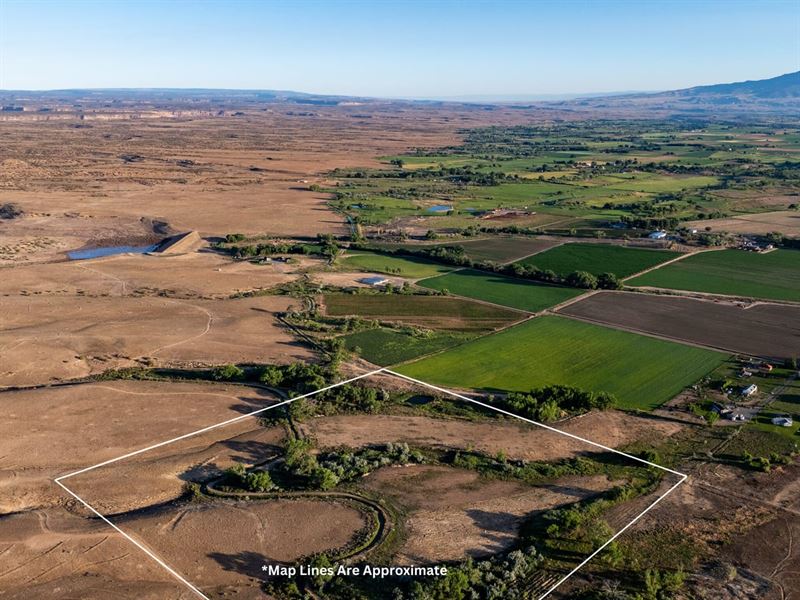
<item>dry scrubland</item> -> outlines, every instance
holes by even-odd
[[[208,242],[231,232],[304,237],[348,231],[344,219],[326,206],[327,194],[308,189],[314,183],[329,185],[323,172],[339,167],[380,167],[377,157],[460,142],[460,130],[492,124],[518,124],[553,117],[580,118],[563,111],[373,103],[361,107],[276,105],[234,113],[123,112],[106,121],[101,110],[82,119],[5,118],[0,149],[0,204],[11,202],[23,210],[20,217],[0,220],[0,386],[43,386],[0,391],[0,598],[27,600],[45,598],[188,600],[194,596],[127,541],[94,518],[52,482],[53,477],[261,408],[281,399],[270,391],[237,385],[140,381],[110,381],[61,386],[64,380],[96,374],[111,368],[149,364],[187,367],[235,362],[283,363],[316,358],[275,317],[299,303],[288,296],[233,297],[296,281],[320,260],[303,258],[293,265],[239,263],[209,251]],[[178,501],[186,482],[214,478],[230,465],[259,465],[277,453],[287,435],[285,427],[246,419],[69,479],[70,486],[214,596],[260,599],[259,569],[264,560],[288,561],[345,545],[364,527],[364,513],[343,502],[293,498],[196,504]],[[407,533],[393,559],[399,562],[425,562],[483,556],[508,548],[530,514],[590,497],[614,484],[604,476],[568,477],[535,486],[480,477],[473,471],[429,465],[378,469],[355,485],[386,496],[407,512]],[[787,593],[796,587],[796,554],[797,506],[797,470],[744,477],[724,465],[699,465],[689,482],[637,525],[632,535],[703,533],[705,540],[725,542],[755,523],[754,535],[737,538],[724,552],[761,576],[779,582]],[[488,422],[403,415],[342,415],[307,420],[298,427],[322,448],[404,442],[414,445],[505,454],[510,460],[555,461],[597,451],[568,437],[511,421]],[[758,304],[747,309],[706,303],[689,316],[671,299],[638,295],[640,311],[625,310],[626,293],[611,308],[604,292],[567,308],[575,316],[732,349],[762,350],[775,330],[793,328],[794,309]],[[610,446],[651,445],[702,430],[679,420],[613,411],[591,413],[559,424],[567,432]],[[85,247],[150,244],[170,234],[195,229],[207,240],[202,249],[178,256],[123,256],[68,263],[64,252]],[[513,252],[501,242],[478,240],[464,245],[477,257],[508,260],[548,247],[551,241],[527,240],[524,252]],[[783,212],[752,216],[742,228],[794,226],[793,216]],[[315,272],[311,281],[356,286],[363,273]],[[609,523],[620,528],[642,509],[645,496],[615,511]],[[736,320],[739,338],[710,326],[718,319]],[[433,218],[409,220],[410,231],[424,235]],[[533,214],[520,222],[542,224],[554,217]],[[779,517],[763,508],[765,500],[783,511]],[[666,318],[682,325],[664,332]],[[390,388],[414,389],[393,379]]]
[[[102,523],[85,518],[86,514],[52,482],[54,477],[259,408],[276,401],[271,394],[238,386],[144,382],[106,382],[8,392],[2,394],[4,418],[0,422],[0,439],[4,440],[0,462],[0,552],[3,558],[0,573],[4,598],[140,598],[185,600],[193,596],[142,553]],[[138,502],[159,502],[181,493],[182,481],[176,476],[199,464],[225,466],[242,455],[253,444],[275,443],[279,439],[262,429],[250,434],[255,425],[253,420],[227,430],[221,440],[205,437],[149,455],[148,468],[136,471],[143,478],[134,482],[124,467],[107,491],[112,499],[115,494],[136,495]]]
[[[165,365],[202,365],[239,362],[283,363],[311,358],[309,350],[297,342],[286,329],[278,326],[274,314],[296,303],[292,298],[271,296],[211,301],[154,297],[80,298],[64,296],[0,297],[3,328],[0,332],[0,386],[45,384],[55,380],[82,377],[110,369],[146,363]]]
[[[270,288],[299,277],[306,264],[290,266],[240,264],[202,250],[182,256],[124,256],[67,263],[65,252],[87,247],[150,244],[172,233],[196,229],[205,239],[236,232],[298,236],[347,232],[343,219],[326,207],[326,195],[308,190],[331,168],[378,164],[373,157],[457,141],[456,130],[489,122],[489,115],[477,110],[446,111],[427,108],[319,107],[299,112],[296,106],[275,106],[239,117],[179,116],[168,111],[161,118],[136,120],[137,110],[111,122],[101,117],[4,121],[0,158],[0,204],[14,203],[23,215],[0,221],[0,386],[44,384],[147,361],[179,365],[308,360],[311,356],[273,317],[293,304],[292,299],[277,297],[227,299],[237,293]],[[274,401],[273,396],[242,387],[148,382],[109,382],[3,392],[0,432],[0,596],[10,599],[52,598],[186,600],[195,596],[103,523],[92,520],[51,481],[53,477],[237,415]],[[172,499],[182,491],[181,473],[217,469],[262,455],[282,439],[283,430],[252,429],[255,421],[226,429],[224,439],[206,435],[96,475],[107,496],[96,499],[107,508],[139,507]],[[292,517],[341,523],[358,518],[336,503],[315,511],[287,502],[283,533],[297,532]],[[213,576],[204,557],[196,568],[219,584],[234,581],[238,598],[262,598],[262,593],[214,560]],[[259,509],[242,512],[233,507],[207,518],[233,520],[247,530],[258,529]],[[194,529],[211,524],[199,516],[186,519],[176,539],[181,548],[191,547]],[[510,121],[522,118],[512,112],[492,114],[492,120]],[[289,539],[279,558],[291,557],[296,540]],[[271,547],[282,532],[270,530],[263,543]],[[232,556],[245,550],[227,538]],[[328,541],[335,543],[348,532],[345,526]],[[311,526],[305,535],[320,533]]]

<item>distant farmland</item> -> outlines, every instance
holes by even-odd
[[[608,244],[570,243],[553,248],[520,261],[523,265],[534,265],[543,270],[551,270],[561,275],[566,275],[574,271],[586,271],[595,275],[603,273],[613,273],[620,278],[624,278],[679,256],[678,252],[627,247]]]
[[[470,269],[464,269],[449,274],[420,281],[419,285],[432,289],[445,290],[457,295],[464,296],[532,312],[536,312],[563,302],[584,292],[584,290],[541,284]]]
[[[490,390],[523,391],[548,384],[568,384],[589,390],[610,392],[617,397],[622,408],[654,409],[711,371],[728,358],[727,354],[698,348],[554,316],[546,316],[533,319],[498,333],[469,342],[442,353],[401,367],[400,372],[425,381],[451,387]]]
[[[628,281],[630,285],[664,288],[777,300],[800,301],[800,250],[776,250],[765,254],[734,250],[723,250],[699,253]]]
[[[450,271],[454,268],[421,258],[410,256],[394,256],[375,253],[362,252],[345,257],[340,263],[346,267],[358,270],[391,274],[414,279],[432,276]]]
[[[463,299],[443,296],[427,296],[392,294],[329,294],[324,297],[326,313],[331,316],[348,316],[355,315],[365,318],[383,321],[396,321],[436,329],[465,330],[490,330],[521,319],[525,317],[524,313]]]

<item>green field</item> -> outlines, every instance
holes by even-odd
[[[597,275],[604,273],[614,273],[620,278],[624,278],[681,255],[678,252],[627,247],[608,244],[568,243],[551,249],[522,260],[520,264],[536,266],[543,270],[551,270],[560,275],[566,275],[574,271],[585,271]]]
[[[498,333],[469,342],[435,356],[405,365],[398,371],[420,380],[446,386],[487,390],[524,391],[549,384],[568,384],[588,390],[610,392],[617,397],[621,408],[653,409],[665,402],[718,366],[729,357],[725,354],[554,316],[546,316],[533,319]]]
[[[345,257],[341,262],[344,267],[357,270],[390,274],[414,279],[430,277],[451,271],[454,268],[421,258],[408,256],[403,257],[364,252]]]
[[[554,243],[549,240],[521,237],[494,237],[480,240],[464,241],[456,241],[451,245],[459,245],[463,247],[467,256],[473,260],[480,261],[506,262],[524,257],[551,247]]]
[[[764,254],[735,250],[723,250],[699,253],[677,262],[630,280],[628,284],[636,286],[645,286],[778,300],[800,301],[800,250],[777,250]]]
[[[438,290],[446,290],[454,294],[532,312],[536,312],[555,305],[581,294],[584,290],[541,284],[476,270],[466,269],[418,282],[421,286]]]
[[[465,334],[439,333],[433,333],[427,336],[416,336],[396,330],[383,328],[378,328],[341,336],[346,348],[351,351],[358,349],[361,356],[374,364],[381,366],[386,366],[406,361],[448,348],[469,339]]]
[[[324,299],[327,316],[355,316],[386,321],[398,321],[433,329],[468,330],[490,330],[524,318],[524,313],[455,297],[389,294],[368,295],[364,294],[328,294]]]

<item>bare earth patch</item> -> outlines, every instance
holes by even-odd
[[[492,455],[502,450],[510,458],[529,460],[550,461],[574,456],[581,453],[597,451],[594,447],[563,435],[520,422],[506,421],[493,423],[438,419],[420,416],[364,415],[345,415],[314,419],[301,425],[305,432],[315,438],[321,447],[333,447],[341,445],[355,447],[393,442],[406,442],[412,445],[419,445],[465,449],[470,448]],[[617,447],[638,440],[674,434],[683,427],[678,423],[641,417],[616,411],[592,412],[559,425],[560,429],[610,447]]]
[[[310,358],[310,352],[296,342],[288,331],[277,324],[274,313],[285,310],[296,301],[286,297],[258,297],[216,301],[171,299],[158,297],[92,298],[58,296],[0,297],[0,386],[40,384],[59,379],[80,377],[118,367],[136,364],[137,359],[149,357],[159,364],[216,364],[234,362],[288,362]]]
[[[357,532],[367,525],[359,510],[335,502],[304,500],[268,500],[241,502],[216,501],[210,504],[157,508],[138,515],[113,519],[125,532],[132,532],[192,582],[214,595],[226,589],[249,588],[257,590],[263,578],[261,568],[264,563],[289,562],[319,552],[336,549],[346,545]]]
[[[429,564],[444,561],[464,560],[465,556],[482,557],[504,551],[514,544],[521,524],[532,513],[581,500],[597,492],[608,489],[614,485],[603,476],[563,479],[551,484],[532,486],[516,482],[485,480],[475,471],[435,466],[412,466],[395,468],[384,468],[369,476],[363,483],[367,488],[385,494],[411,512],[407,522],[407,540],[395,560],[401,564]]]
[[[767,357],[788,357],[800,354],[800,307],[765,303],[758,303],[747,306],[729,302],[699,300],[690,298],[643,294],[601,292],[561,309],[560,313],[614,327],[653,334],[677,340],[704,345],[729,351]]]

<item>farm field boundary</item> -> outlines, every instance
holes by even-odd
[[[393,371],[387,368],[380,368],[293,398],[282,401],[170,439],[122,455],[57,477],[54,482],[93,514],[135,546],[179,582],[193,592],[196,596],[205,600],[212,600],[151,549],[115,524],[111,520],[65,484],[66,480],[173,443],[223,427],[230,424],[261,415],[265,412],[352,382],[380,374],[389,375],[457,399],[471,403],[561,435],[662,471],[678,477],[678,481],[661,494],[631,520],[569,572],[558,580],[537,599],[542,600],[550,595],[664,499],[688,479],[688,475],[649,461],[545,424],[532,420],[472,398]]]

